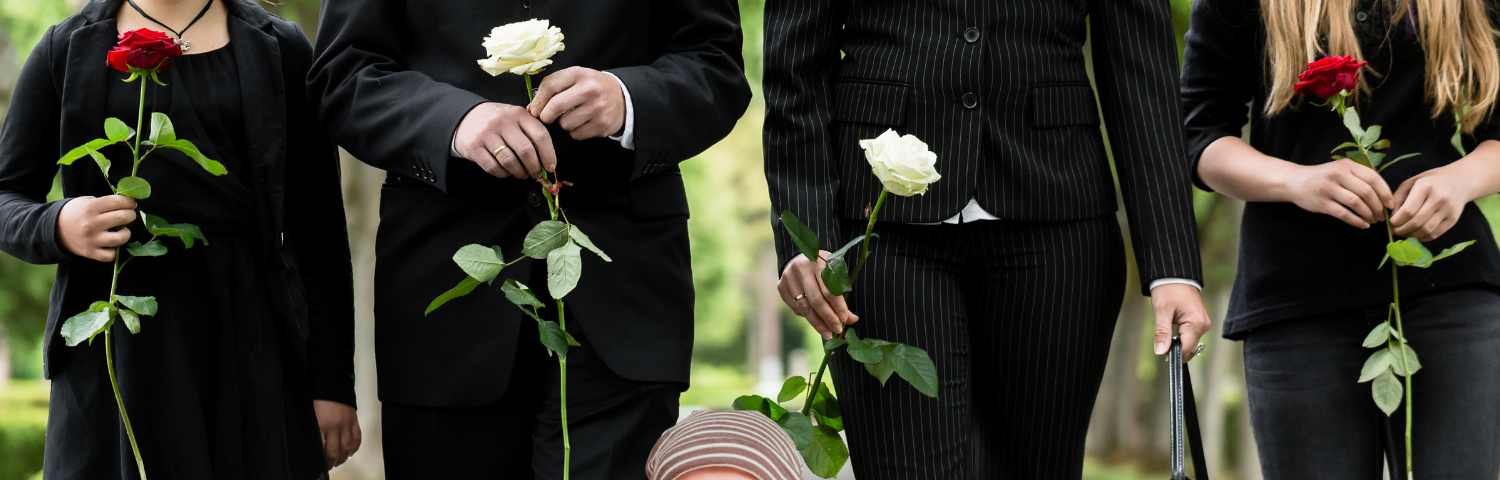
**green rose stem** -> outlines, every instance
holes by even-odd
[[[850,286],[857,278],[870,252],[869,248],[870,238],[879,212],[888,193],[887,189],[883,188],[870,214],[865,233],[862,241],[860,258],[850,275]],[[805,415],[809,413],[815,395],[821,385],[822,379],[831,359],[834,350],[825,348],[825,354],[813,381],[809,386],[809,391],[802,412]],[[843,332],[838,337],[843,338]]]
[[[567,363],[565,357],[559,355],[560,382],[559,387],[561,424],[564,448],[564,461],[563,480],[569,480],[571,448],[568,425],[567,402]],[[549,212],[552,220],[557,221],[561,210],[559,199],[543,188],[542,193],[549,208]],[[566,333],[566,324],[563,299],[556,299],[558,307],[558,322],[560,330]],[[530,73],[522,74],[525,83],[528,102],[534,101],[534,96]],[[548,173],[544,167],[542,171],[543,179],[551,181],[548,177]],[[563,220],[566,224],[566,217],[563,213]]]
[[[1402,366],[1404,386],[1405,426],[1404,439],[1408,479],[1414,478],[1412,444],[1413,405],[1412,374],[1408,362],[1406,339],[1401,315],[1398,266],[1396,262],[1392,262],[1393,305],[1398,343],[1401,353],[1399,357]],[[1355,138],[1354,143],[1365,160],[1359,162],[1374,169],[1370,161],[1370,152],[1363,144],[1360,138]],[[1382,209],[1389,243],[1395,243],[1393,228],[1390,221],[1390,209]],[[1342,94],[1336,102],[1341,119],[1345,116],[1347,108]]]

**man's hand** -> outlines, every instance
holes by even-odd
[[[324,446],[327,465],[331,469],[344,463],[361,447],[361,432],[356,412],[354,408],[339,402],[327,400],[314,400],[313,403]]]
[[[88,196],[74,198],[65,203],[59,214],[56,229],[61,244],[70,252],[78,256],[102,262],[114,261],[117,247],[126,244],[132,236],[128,229],[113,230],[136,220],[135,199],[117,194],[99,198]]]
[[[1211,321],[1203,304],[1199,290],[1193,286],[1184,284],[1165,284],[1152,289],[1151,301],[1155,318],[1155,337],[1154,350],[1157,355],[1166,354],[1170,346],[1173,325],[1180,325],[1178,332],[1182,342],[1184,363],[1193,358],[1195,349],[1201,338],[1211,329]]]
[[[820,258],[826,258],[830,253],[826,251],[819,251],[820,260],[816,262],[811,261],[804,255],[798,254],[787,266],[778,282],[777,288],[784,302],[798,315],[806,319],[811,326],[826,340],[843,331],[844,325],[855,323],[859,317],[849,312],[843,296],[834,296],[828,291],[821,278],[821,273],[826,263]]]
[[[569,132],[571,137],[577,140],[599,137],[608,137],[619,133],[624,127],[626,110],[624,96],[619,82],[609,74],[588,68],[575,66],[558,71],[544,78],[534,99],[528,107],[528,111],[546,124],[557,122],[560,127]]]
[[[476,106],[463,118],[455,134],[455,150],[490,174],[498,178],[541,179],[543,167],[548,171],[555,171],[557,160],[550,136],[545,127],[524,108],[511,105],[490,102]]]

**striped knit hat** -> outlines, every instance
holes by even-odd
[[[759,480],[799,480],[801,471],[799,455],[793,443],[780,427],[762,414],[754,411],[696,411],[672,428],[667,430],[654,446],[646,465],[646,472],[650,480],[673,480],[693,470],[708,467],[732,467],[750,474]]]

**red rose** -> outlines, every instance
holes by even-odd
[[[107,63],[110,67],[123,72],[129,72],[133,69],[159,72],[166,72],[172,65],[172,59],[182,55],[180,45],[165,33],[144,29],[130,31],[120,34],[118,44],[108,53]]]
[[[1344,91],[1352,91],[1356,89],[1359,81],[1359,70],[1368,62],[1356,61],[1351,56],[1347,55],[1342,57],[1325,57],[1309,64],[1306,70],[1299,75],[1299,82],[1294,86],[1294,90],[1299,93],[1324,98],[1333,97]]]

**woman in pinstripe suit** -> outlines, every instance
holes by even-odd
[[[821,266],[802,257],[780,225],[775,225],[779,258],[786,267],[779,286],[785,301],[827,338],[858,319],[861,334],[922,347],[932,355],[942,381],[938,399],[927,398],[900,381],[882,386],[842,355],[832,365],[848,433],[854,470],[861,480],[1026,478],[1077,479],[1081,474],[1084,439],[1125,287],[1126,260],[1116,216],[1116,192],[1082,48],[1092,23],[1092,57],[1145,295],[1152,295],[1157,317],[1156,352],[1165,352],[1175,323],[1189,346],[1210,327],[1198,293],[1200,269],[1177,97],[1177,54],[1166,0],[940,0],[930,1],[770,0],[765,9],[765,163],[774,211],[792,211],[829,244],[842,244],[861,232],[866,205],[881,191],[856,143],[891,128],[924,139],[938,156],[942,179],[923,196],[888,198],[876,228],[881,238],[848,302],[828,294],[818,276]]]

